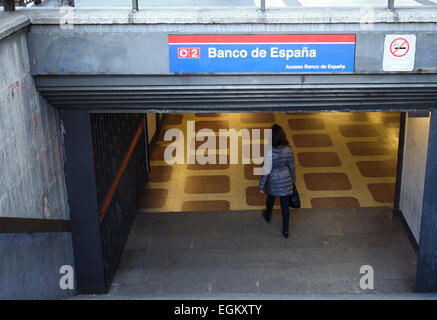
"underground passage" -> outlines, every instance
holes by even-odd
[[[18,1],[4,0],[0,6],[0,74],[0,299],[178,299],[263,298],[284,299],[348,297],[370,299],[385,297],[436,298],[437,284],[437,65],[435,8],[424,1],[417,7],[389,5],[371,8],[370,23],[359,7],[336,8],[314,7],[307,1],[284,1],[284,7],[272,7],[264,1],[250,1],[250,7],[186,7],[187,0],[178,10],[157,6],[142,10],[134,0],[129,8],[84,8],[85,1],[19,1],[26,6],[14,9]],[[262,177],[269,187],[274,175],[264,174],[273,153],[288,161],[287,187],[298,191],[301,205],[289,209],[291,194],[276,196],[270,220],[271,196],[259,183]],[[272,131],[282,127],[280,148],[272,148]],[[77,3],[76,7],[57,7],[57,2]]]
[[[99,218],[105,287],[109,297],[169,297],[181,295],[229,294],[237,296],[256,294],[355,294],[359,291],[360,267],[370,265],[377,270],[375,293],[380,294],[407,294],[415,291],[415,279],[417,243],[406,222],[396,212],[406,201],[400,190],[402,178],[398,164],[414,160],[404,153],[405,136],[400,134],[408,121],[418,145],[426,141],[429,119],[425,114],[407,116],[399,112],[367,112],[201,113],[91,114],[90,118]],[[267,199],[258,190],[259,175],[254,174],[254,167],[262,167],[264,144],[268,142],[264,129],[270,129],[275,122],[284,128],[295,157],[296,183],[303,207],[290,210],[290,238],[286,240],[280,236],[279,200],[275,205],[272,225],[266,224],[261,215]],[[237,138],[238,163],[230,162],[231,137],[225,137],[226,145],[220,145],[219,130],[248,129],[250,139]],[[177,140],[166,132],[180,131],[182,140],[183,163],[170,163],[165,157],[166,150]],[[202,154],[212,154],[213,163],[188,162],[190,148],[198,152],[209,139],[212,143]],[[259,146],[259,159],[252,156]],[[223,163],[218,160],[220,154],[225,156]],[[192,137],[188,132],[190,124],[193,128]],[[268,284],[273,279],[275,286]]]
[[[393,206],[396,177],[398,140],[400,117],[400,113],[301,113],[215,114],[207,113],[185,114],[169,114],[163,121],[163,129],[151,151],[147,190],[140,207],[140,211],[178,211],[240,210],[261,209],[265,204],[265,200],[256,188],[260,177],[253,174],[254,163],[230,164],[228,159],[225,163],[202,164],[198,163],[168,165],[164,159],[165,148],[172,142],[164,141],[165,131],[177,128],[187,135],[187,121],[194,121],[198,132],[203,128],[215,129],[218,135],[219,129],[261,129],[270,128],[274,123],[278,123],[284,127],[294,151],[296,160],[297,184],[303,208],[372,207],[383,205]],[[243,143],[240,138],[240,153],[247,153],[250,157],[250,141]],[[220,149],[217,141],[218,149],[214,150],[217,154],[229,155],[229,147]],[[194,147],[200,147],[205,141],[199,140]],[[260,156],[263,156],[264,144],[260,149]],[[259,141],[264,142],[261,132]],[[216,189],[209,191],[208,187]]]

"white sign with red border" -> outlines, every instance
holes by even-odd
[[[414,67],[415,54],[416,36],[411,34],[406,35],[386,35],[385,38],[384,48],[383,67],[383,71],[413,71]]]

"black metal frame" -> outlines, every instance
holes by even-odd
[[[416,280],[416,291],[423,292],[437,292],[437,198],[435,193],[437,189],[437,109],[433,109],[431,114],[426,165],[426,170],[424,191],[420,233],[418,253]]]
[[[35,233],[58,232],[71,232],[70,221],[68,220],[46,219],[21,218],[0,217],[0,234],[5,233]]]
[[[65,152],[65,169],[72,234],[73,249],[77,282],[77,289],[79,293],[104,293],[108,290],[105,283],[102,253],[100,227],[98,216],[98,210],[95,175],[92,134],[90,115],[87,110],[61,110],[60,114],[65,132],[64,136]]]
[[[398,153],[397,161],[396,182],[395,190],[394,209],[394,216],[397,217],[401,216],[402,214],[400,211],[400,198],[402,179],[402,173],[404,153],[405,143],[405,131],[406,113],[401,111],[400,122],[399,132]]]
[[[147,113],[145,113],[144,116],[144,122],[145,124],[144,133],[146,152],[146,168],[148,174],[150,171],[150,147],[148,135],[148,128]]]
[[[128,235],[144,191],[147,172],[146,167],[147,158],[145,152],[147,147],[144,143],[145,135],[141,133],[131,152],[128,152],[133,144],[133,139],[144,124],[144,116],[140,114],[91,114],[91,125],[93,132],[94,161],[96,170],[97,201],[99,209],[109,199],[108,203],[100,222],[100,231],[105,283],[108,289],[116,270]],[[108,193],[114,185],[116,177],[122,171],[113,194]],[[121,171],[122,162],[127,158],[126,168]]]
[[[98,172],[96,152],[111,153],[112,148],[119,148],[118,142],[123,142],[123,154],[126,150],[126,142],[133,137],[127,137],[122,133],[135,132],[137,128],[122,126],[126,129],[122,132],[111,132],[117,139],[108,139],[101,150],[96,150],[95,140],[100,136],[98,132],[93,131],[92,113],[87,110],[60,110],[61,118],[65,131],[64,137],[65,153],[65,169],[70,211],[71,227],[77,284],[77,292],[82,293],[107,293],[119,261],[133,218],[137,208],[132,209],[139,201],[144,192],[144,188],[146,171],[141,175],[131,166],[148,160],[141,150],[147,150],[147,144],[137,143],[123,175],[112,198],[107,211],[100,222],[99,217],[99,210],[108,190],[113,181],[113,176],[99,176],[104,170]],[[121,162],[124,157],[119,154],[117,159],[105,158],[109,161]],[[136,122],[140,123],[145,120],[143,116],[136,117]],[[116,163],[117,171],[122,163]],[[146,133],[141,139],[147,139]],[[106,128],[96,128],[102,130]]]

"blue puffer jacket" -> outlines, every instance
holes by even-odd
[[[295,173],[294,157],[292,148],[288,145],[282,145],[275,148],[265,154],[263,170],[264,171],[259,183],[259,189],[262,190],[266,189],[265,191],[268,195],[275,196],[287,196],[293,194],[293,184],[296,180]],[[269,161],[269,155],[271,155],[271,160],[270,164]],[[271,170],[268,169],[271,163]]]

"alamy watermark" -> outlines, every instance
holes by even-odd
[[[362,290],[373,290],[374,288],[374,270],[372,266],[368,265],[362,265],[360,269],[360,274],[364,274],[360,279],[359,285]]]
[[[60,279],[59,281],[59,285],[62,290],[64,290],[68,289],[73,290],[74,288],[74,270],[72,266],[70,265],[61,265],[59,273],[63,274]]]
[[[271,129],[262,129],[254,128],[237,130],[233,128],[229,129],[219,129],[217,137],[215,130],[207,128],[202,129],[196,132],[195,125],[195,121],[187,121],[187,131],[186,138],[181,129],[175,128],[168,129],[165,133],[163,141],[172,142],[165,148],[164,155],[164,159],[168,165],[179,164],[193,164],[197,163],[202,165],[209,164],[228,164],[228,157],[230,164],[239,164],[240,159],[239,144],[239,139],[241,136],[242,142],[241,163],[260,165],[264,163],[263,167],[254,167],[254,175],[264,175],[270,173],[271,169],[272,149],[272,144]],[[196,142],[204,142],[196,148]],[[264,156],[261,156],[261,148],[263,148]],[[265,136],[261,139],[261,130]],[[229,142],[229,156],[228,153],[228,140]],[[217,149],[221,150],[217,154]],[[262,144],[261,140],[265,141]]]

